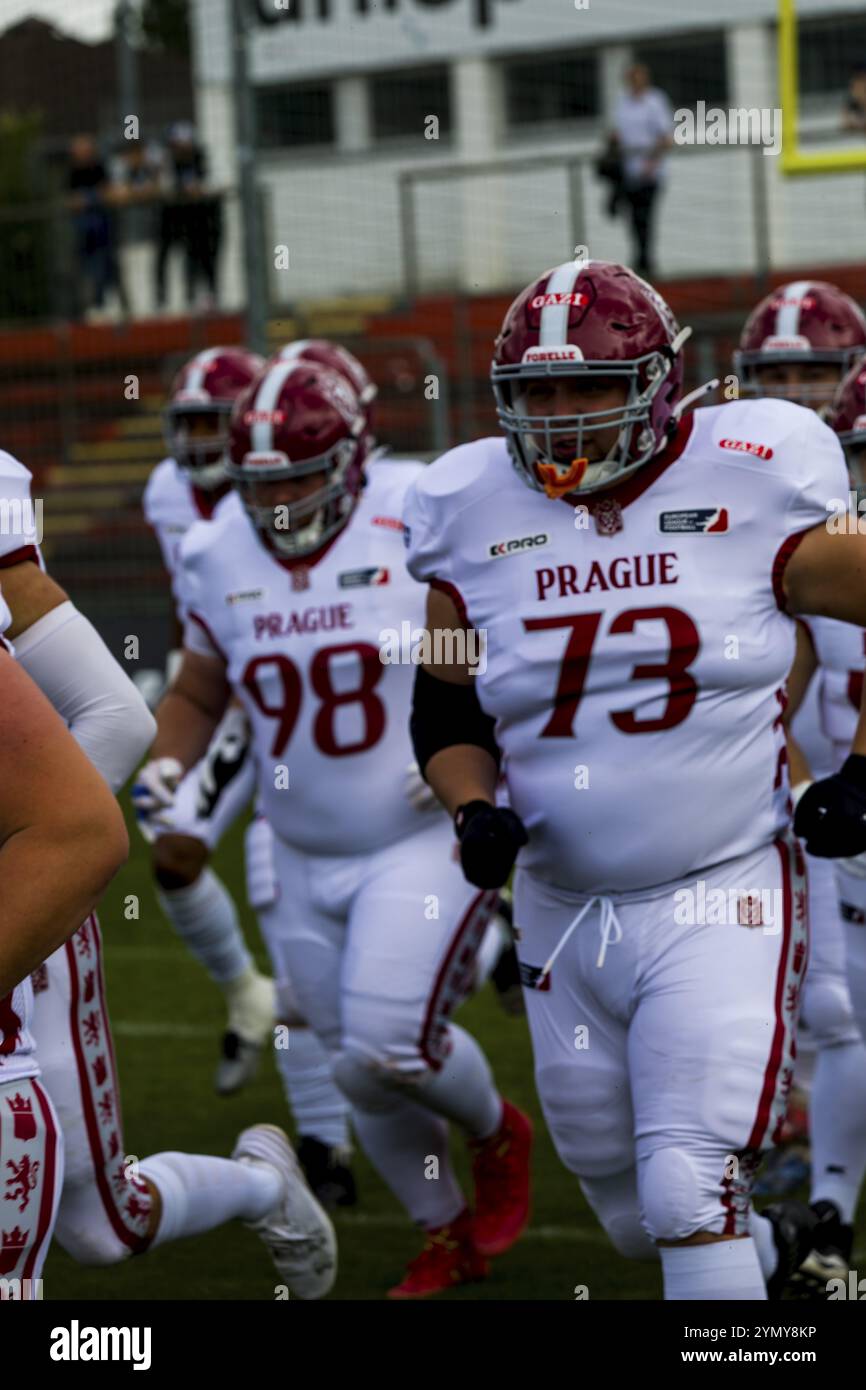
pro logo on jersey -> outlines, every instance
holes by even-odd
[[[684,534],[688,533],[721,534],[728,532],[729,528],[728,508],[697,508],[685,510],[666,511],[659,514],[659,531],[663,534]]]
[[[490,544],[487,553],[489,559],[500,558],[513,554],[544,547],[550,543],[550,536],[546,533],[510,539]]]
[[[338,575],[338,586],[342,588],[353,588],[384,585],[390,582],[389,572],[387,568],[377,567],[372,567],[344,572]]]

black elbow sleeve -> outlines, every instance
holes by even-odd
[[[427,765],[434,754],[448,747],[463,744],[477,745],[489,753],[499,767],[501,756],[494,734],[495,720],[481,709],[474,684],[460,685],[438,680],[419,665],[416,672],[410,728],[414,752],[421,774],[425,775]]]

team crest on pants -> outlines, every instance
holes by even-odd
[[[58,1175],[58,1133],[51,1103],[35,1077],[0,1085],[0,1277],[16,1273],[24,1278],[28,1299],[31,1279],[38,1280],[53,1228]],[[21,1296],[4,1285],[0,1290],[0,1302]]]
[[[14,1269],[22,1253],[28,1246],[29,1229],[22,1230],[17,1224],[10,1232],[0,1228],[0,1276],[6,1276]]]
[[[761,895],[757,893],[751,894],[741,894],[738,900],[738,924],[747,927],[761,927],[765,925],[763,915]]]
[[[5,1187],[10,1190],[4,1191],[4,1200],[18,1203],[18,1211],[23,1213],[29,1204],[31,1196],[38,1185],[40,1163],[25,1152],[17,1163],[13,1160],[8,1160],[5,1166],[11,1170],[11,1176],[5,1179]],[[35,1137],[35,1129],[32,1137]]]
[[[32,1105],[32,1100],[24,1098],[19,1092],[13,1097],[7,1100],[7,1104],[12,1113],[14,1125],[14,1138],[22,1142],[28,1142],[36,1136],[36,1125]]]
[[[37,1039],[41,1028],[47,1031],[44,1058],[44,1078],[49,1089],[52,1083],[54,1052],[72,1047],[78,1078],[78,1095],[65,1102],[81,1115],[80,1133],[89,1153],[89,1163],[107,1220],[116,1236],[133,1251],[145,1248],[149,1240],[148,1231],[152,1202],[148,1185],[137,1176],[126,1155],[109,1017],[105,1001],[101,959],[101,935],[96,918],[92,915],[47,963],[52,986],[40,999],[36,1015]],[[50,1009],[50,1014],[40,1016],[39,1009]]]

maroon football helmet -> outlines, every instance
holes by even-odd
[[[226,469],[229,421],[235,399],[261,372],[265,365],[263,357],[242,348],[230,347],[214,347],[199,352],[179,370],[172,383],[169,402],[164,413],[166,442],[180,469],[194,485],[208,491],[215,489],[227,481]]]
[[[270,361],[301,360],[317,362],[335,371],[346,379],[353,388],[363,407],[368,408],[376,398],[377,388],[370,375],[358,359],[347,349],[340,345],[324,339],[298,339],[287,344],[279,350]]]
[[[849,466],[856,475],[858,486],[863,486],[866,481],[866,470],[862,461],[866,443],[866,357],[863,357],[850,369],[838,389],[826,421],[837,434],[846,454]]]
[[[676,404],[682,388],[682,347],[691,330],[681,330],[666,302],[649,284],[623,265],[595,260],[567,262],[545,273],[518,296],[507,312],[496,345],[491,374],[498,415],[516,471],[529,486],[552,497],[593,492],[617,482],[648,462],[664,447],[676,425]],[[552,377],[621,379],[628,391],[623,406],[573,415],[532,416],[526,408],[526,387],[534,379]],[[618,426],[617,442],[603,461],[590,463],[584,455],[584,442],[593,431],[609,429]]]
[[[733,354],[734,369],[740,379],[740,394],[751,396],[770,396],[790,399],[817,410],[828,405],[836,386],[853,362],[866,348],[866,319],[854,300],[836,286],[822,281],[800,281],[786,284],[765,297],[752,312],[742,332],[739,349]],[[808,365],[836,369],[835,381],[801,381],[794,384],[774,383],[761,379],[758,368],[785,364]]]
[[[368,450],[365,415],[357,394],[345,378],[329,368],[303,359],[272,362],[236,401],[231,420],[228,471],[251,520],[269,548],[282,558],[298,558],[317,550],[346,524],[362,488],[363,466]],[[327,476],[322,486],[300,500],[284,502],[274,498],[263,485],[320,473]]]

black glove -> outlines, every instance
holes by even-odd
[[[470,883],[484,889],[495,889],[504,886],[511,872],[519,849],[528,842],[528,836],[520,819],[511,809],[494,806],[479,799],[458,807],[455,817],[455,828],[461,847],[461,862],[465,876]]]
[[[841,858],[858,855],[866,849],[866,756],[851,754],[838,773],[813,783],[804,793],[797,806],[794,819],[794,834],[804,839],[807,851],[816,857]]]

